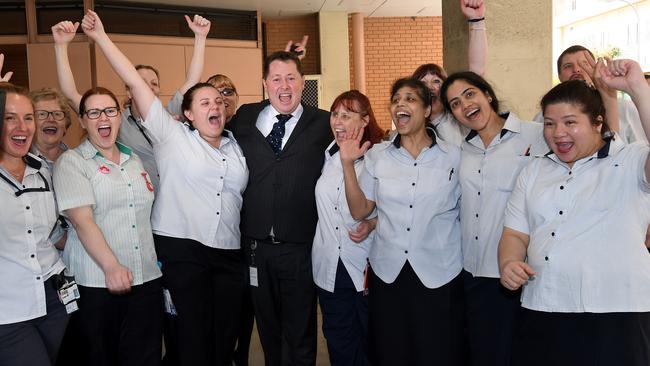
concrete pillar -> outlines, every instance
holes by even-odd
[[[352,43],[354,71],[354,88],[365,94],[366,92],[366,80],[365,45],[364,22],[364,15],[361,13],[354,13],[352,16]]]
[[[489,48],[488,55],[486,78],[493,86],[497,95],[502,102],[501,110],[512,110],[523,119],[532,119],[539,109],[538,104],[543,94],[551,88],[553,78],[552,31],[552,2],[533,0],[486,0],[486,23]],[[443,41],[444,66],[448,73],[467,69],[468,25],[459,8],[457,1],[443,1],[442,6],[444,43]]]
[[[344,91],[349,90],[350,84],[350,72],[348,22],[348,16],[346,12],[328,12],[324,11],[319,13],[320,54],[321,58],[321,76],[322,94],[321,107],[328,110],[332,103],[337,96]]]

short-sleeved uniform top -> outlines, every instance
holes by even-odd
[[[460,187],[458,177],[460,162],[460,148],[444,141],[437,141],[432,129],[426,129],[433,141],[432,145],[422,150],[415,160],[401,145],[400,134],[391,141],[374,145],[365,156],[365,168],[360,177],[360,186],[367,199],[376,203],[378,219],[375,239],[371,248],[369,258],[374,273],[385,283],[393,283],[407,260],[426,288],[437,288],[446,284],[460,273],[462,267],[459,210]]]
[[[505,226],[528,235],[530,239],[527,252],[527,261],[536,272],[535,278],[523,287],[522,306],[529,309],[548,312],[650,312],[650,255],[644,245],[646,230],[650,221],[650,185],[645,177],[644,166],[650,150],[646,144],[638,143],[627,145],[617,140],[609,140],[597,153],[576,161],[571,169],[551,153],[544,157],[537,158],[520,173],[506,210]]]
[[[13,184],[0,179],[0,198],[3,206],[0,212],[0,291],[0,324],[10,324],[32,319],[46,315],[46,298],[44,282],[53,275],[61,272],[65,267],[57,251],[48,238],[56,222],[57,217],[53,192],[51,188],[50,174],[45,163],[30,153],[27,158],[28,163],[21,183],[0,166],[0,174]],[[31,189],[43,189],[43,191],[26,192],[16,196],[17,190]]]
[[[94,220],[102,232],[105,239],[120,264],[128,268],[133,273],[133,285],[138,285],[161,276],[154,247],[150,219],[153,200],[153,186],[137,155],[124,145],[117,143],[120,153],[120,163],[116,164],[102,156],[89,140],[85,140],[77,147],[62,154],[55,164],[54,183],[59,209],[65,217],[67,209],[88,206],[92,208]],[[75,230],[71,227],[64,251],[64,259],[79,285],[90,287],[105,288],[105,278],[102,270],[85,250]]]
[[[464,269],[475,276],[495,278],[500,278],[497,256],[498,246],[502,232],[504,211],[520,170],[537,155],[542,155],[549,151],[543,137],[543,124],[522,121],[513,112],[501,115],[506,120],[500,134],[494,137],[487,149],[476,131],[471,131],[467,136],[461,148],[460,182],[462,191],[461,208],[460,215],[461,219],[463,259]]]
[[[171,237],[192,239],[210,247],[224,249],[240,249],[240,212],[242,205],[242,194],[248,182],[248,169],[241,149],[229,132],[224,130],[219,148],[213,147],[199,135],[199,131],[190,129],[188,125],[177,121],[165,110],[159,100],[155,98],[144,124],[152,139],[155,156],[161,179],[160,190],[153,208],[152,223],[154,233]]]
[[[356,243],[350,239],[348,231],[355,230],[359,221],[353,219],[350,213],[346,198],[342,164],[336,142],[332,142],[325,153],[325,161],[321,176],[317,181],[315,191],[318,214],[318,221],[312,249],[312,266],[315,285],[330,292],[334,292],[336,275],[339,257],[354,284],[357,291],[363,291],[364,282],[364,272],[367,262],[369,250],[374,236],[374,232],[362,242]],[[355,163],[355,170],[358,176],[364,169],[364,159],[358,159]]]

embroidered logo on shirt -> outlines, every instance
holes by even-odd
[[[141,174],[145,180],[147,189],[151,192],[154,192],[154,188],[153,184],[149,181],[147,172],[143,171]]]
[[[105,165],[101,165],[99,168],[99,172],[103,174],[108,174],[110,173],[110,169]]]

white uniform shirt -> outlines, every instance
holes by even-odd
[[[543,125],[535,122],[523,122],[513,112],[502,115],[506,120],[501,133],[494,138],[486,149],[477,131],[470,132],[461,148],[460,182],[461,186],[461,207],[460,211],[462,234],[463,268],[475,276],[495,278],[500,277],[497,255],[499,241],[502,233],[504,211],[518,175],[522,168],[536,156],[547,153],[549,149],[543,138]]]
[[[256,123],[256,126],[263,136],[267,137],[272,130],[274,124],[278,122],[277,115],[281,114],[270,104],[259,113]],[[292,117],[285,123],[285,133],[282,139],[282,149],[284,147],[297,124],[303,112],[304,108],[300,103],[295,111],[291,113]]]
[[[312,248],[312,265],[314,281],[317,286],[330,292],[334,292],[337,267],[340,258],[352,280],[357,291],[362,291],[364,286],[364,271],[367,263],[368,253],[374,236],[374,232],[361,243],[356,243],[349,238],[348,230],[355,230],[358,222],[352,218],[346,199],[342,165],[338,151],[338,146],[334,141],[325,152],[325,160],[322,173],[316,185],[315,194],[318,213],[318,222]],[[355,169],[357,176],[364,170],[364,160],[360,159],[355,162]]]
[[[443,140],[456,146],[461,146],[462,143],[469,130],[463,126],[454,118],[453,114],[445,110],[440,115],[430,121],[430,122],[435,128],[437,135]]]
[[[155,189],[154,192],[157,195],[160,180],[157,166],[155,160],[153,147],[149,133],[143,126],[143,122],[141,118],[136,119],[132,114],[130,108],[125,108],[121,114],[121,124],[117,141],[132,149],[141,160],[145,170],[148,172],[152,183]],[[182,115],[181,104],[184,97],[178,90],[168,103],[167,110],[173,115]]]
[[[59,209],[65,217],[65,210],[91,205],[94,220],[102,232],[105,239],[120,264],[128,268],[133,273],[133,285],[139,285],[161,276],[154,247],[150,221],[152,201],[154,197],[150,179],[137,156],[127,147],[118,143],[120,154],[120,163],[116,164],[102,156],[89,141],[85,140],[76,148],[63,153],[55,163],[54,182]],[[70,271],[75,277],[78,284],[89,287],[106,288],[105,277],[102,270],[86,251],[75,230],[71,226],[64,251],[64,259]]]
[[[548,312],[650,312],[650,256],[644,244],[646,230],[650,221],[650,184],[645,180],[644,165],[649,153],[649,146],[638,143],[629,145],[613,140],[594,155],[578,160],[571,169],[553,154],[535,159],[520,174],[506,210],[505,226],[530,236],[527,261],[537,273],[536,278],[523,287],[522,306],[529,309]]]
[[[376,202],[378,218],[375,239],[371,248],[369,259],[374,273],[386,283],[393,283],[407,260],[426,288],[436,288],[444,285],[459,274],[462,267],[459,210],[460,187],[458,179],[458,172],[460,161],[460,149],[452,144],[442,141],[436,141],[431,129],[426,130],[435,140],[431,147],[425,148],[415,160],[400,144],[400,135],[395,136],[394,141],[374,145],[365,156],[365,168],[360,177],[360,185],[367,199]]]
[[[0,180],[0,194],[2,205],[0,212],[0,291],[0,324],[10,324],[32,319],[46,315],[46,299],[44,282],[54,274],[60,273],[65,267],[57,251],[48,239],[57,219],[55,204],[49,172],[44,162],[30,154],[29,156],[35,163],[26,167],[22,183],[15,180],[12,175],[0,166],[0,174],[11,181],[13,186],[4,180]],[[16,197],[17,189],[49,188],[49,191],[26,192]],[[42,163],[40,169],[34,168]]]
[[[192,239],[210,247],[224,249],[240,249],[240,212],[242,205],[242,194],[248,182],[248,169],[241,149],[229,132],[224,131],[219,148],[214,148],[200,136],[198,130],[192,130],[186,125],[175,120],[163,107],[157,98],[152,105],[144,125],[150,133],[154,147],[155,156],[161,179],[160,189],[155,201],[152,218],[153,229],[155,234],[172,237]]]

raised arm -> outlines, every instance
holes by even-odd
[[[639,113],[641,123],[646,137],[650,142],[650,87],[645,80],[644,76],[639,64],[636,61],[623,59],[611,61],[607,63],[607,68],[602,68],[601,78],[609,87],[623,91],[630,95]],[[646,159],[645,170],[646,180],[650,182],[650,154]]]
[[[13,74],[12,70],[8,72],[3,75],[1,73],[3,67],[4,61],[4,54],[0,53],[0,82],[9,82]]]
[[[205,50],[207,36],[209,32],[211,24],[210,21],[198,15],[194,15],[193,19],[186,15],[184,16],[189,28],[193,31],[195,36],[194,41],[194,46],[192,58],[188,70],[185,83],[179,88],[180,93],[183,94],[200,81],[204,66]]]
[[[369,148],[371,142],[360,143],[363,132],[363,128],[355,128],[352,134],[345,141],[339,142],[339,153],[343,169],[345,190],[346,197],[351,215],[356,220],[361,220],[366,218],[373,210],[375,206],[375,202],[368,200],[365,195],[359,184],[354,166],[354,162],[359,158],[364,155]]]
[[[309,37],[308,35],[304,35],[300,43],[295,43],[291,40],[289,40],[286,46],[284,51],[289,52],[294,52],[299,59],[302,60],[305,58],[307,50],[307,45]]]
[[[68,56],[68,45],[73,39],[79,26],[79,22],[73,23],[69,21],[63,21],[58,23],[51,28],[54,40],[55,54],[57,73],[60,89],[64,96],[69,99],[71,107],[78,113],[79,105],[82,96],[77,89],[71,68]]]
[[[147,116],[151,106],[156,97],[149,87],[136,70],[130,61],[117,47],[106,34],[100,18],[94,11],[88,10],[82,21],[81,25],[84,33],[98,45],[114,70],[128,87],[132,96],[133,101],[143,117]]]
[[[133,276],[129,269],[119,263],[115,255],[110,248],[101,231],[94,220],[92,210],[90,206],[84,206],[66,210],[65,212],[73,225],[85,250],[103,271],[105,276],[105,283],[110,293],[122,293],[130,291],[133,280]]]
[[[485,6],[483,0],[460,0],[460,6],[462,12],[468,21],[469,25],[469,36],[468,59],[469,70],[474,72],[479,75],[484,76],[486,68],[488,47],[486,31],[486,23],[484,19],[485,15]]]
[[[611,130],[618,133],[621,133],[620,124],[620,117],[619,113],[617,93],[616,89],[610,88],[602,79],[603,70],[606,66],[604,61],[601,57],[597,62],[588,51],[582,51],[584,59],[577,65],[582,69],[583,74],[587,75],[590,83],[599,93],[603,102],[606,112],[607,123]],[[606,60],[611,63],[611,58]]]

